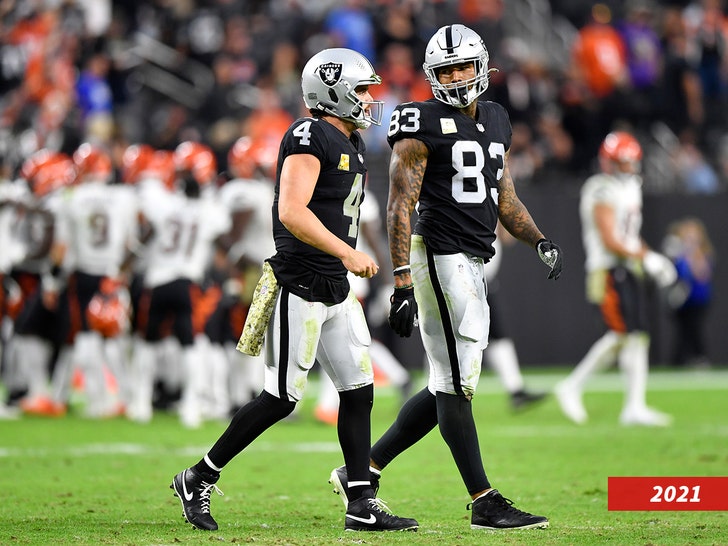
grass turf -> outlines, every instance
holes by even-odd
[[[304,402],[295,420],[279,423],[227,466],[218,484],[226,496],[213,495],[212,511],[221,528],[213,534],[195,530],[181,518],[181,506],[168,487],[174,473],[196,462],[224,429],[227,423],[208,423],[194,432],[181,428],[175,415],[159,413],[149,425],[138,425],[125,420],[89,421],[73,415],[60,419],[25,418],[0,422],[0,483],[4,497],[0,505],[0,544],[270,544],[274,545],[411,544],[433,545],[510,544],[587,544],[646,545],[728,544],[728,512],[611,512],[607,510],[607,476],[728,476],[728,398],[728,371],[670,373],[658,370],[651,374],[649,403],[675,416],[674,426],[665,429],[625,428],[616,424],[622,396],[618,374],[607,374],[594,381],[584,397],[591,421],[582,428],[571,424],[561,414],[553,397],[521,413],[513,413],[495,378],[484,375],[474,406],[483,456],[490,481],[519,508],[550,517],[550,529],[498,532],[469,530],[468,497],[445,444],[436,430],[393,462],[384,472],[380,494],[397,514],[419,519],[419,533],[355,533],[343,531],[343,506],[327,482],[330,470],[342,463],[334,429],[312,419],[313,396]],[[389,388],[378,389],[373,415],[373,438],[377,439],[395,417],[400,399]],[[567,370],[553,370],[549,373],[526,376],[531,387],[549,389]]]

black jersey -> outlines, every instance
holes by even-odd
[[[315,118],[301,118],[294,122],[283,137],[278,156],[278,169],[273,210],[273,231],[277,253],[270,261],[279,283],[293,293],[309,301],[339,303],[345,299],[349,291],[346,269],[341,260],[299,240],[284,227],[278,217],[278,207],[280,171],[286,157],[296,154],[309,154],[318,158],[321,165],[319,176],[309,205],[310,209],[332,233],[355,249],[359,230],[359,208],[364,195],[364,183],[367,170],[364,163],[365,145],[359,133],[355,131],[349,139],[338,128],[323,120]]]
[[[392,113],[388,133],[388,141],[391,147],[398,140],[412,138],[422,141],[428,147],[429,155],[417,207],[418,219],[413,232],[422,235],[428,247],[437,254],[450,254],[464,252],[488,259],[495,253],[492,247],[498,216],[498,182],[503,174],[505,155],[511,144],[511,127],[508,115],[502,106],[494,102],[484,101],[478,103],[476,120],[435,99],[401,104]]]

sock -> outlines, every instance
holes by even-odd
[[[469,494],[473,494],[491,487],[484,470],[478,442],[477,432],[472,414],[472,403],[466,397],[439,392],[436,394],[438,422],[441,435],[449,447]]]
[[[495,371],[505,389],[509,393],[515,393],[524,390],[524,381],[520,369],[514,342],[508,338],[492,339],[484,353],[484,357],[490,368]]]
[[[295,407],[295,402],[282,400],[263,390],[262,393],[237,411],[227,428],[209,451],[207,455],[214,465],[221,469],[263,432],[271,426],[289,415]]]
[[[642,332],[636,332],[628,334],[619,356],[619,365],[624,376],[625,388],[624,411],[643,411],[646,406],[646,393],[649,362],[649,338],[647,334]]]
[[[397,456],[426,436],[438,423],[436,398],[428,389],[424,388],[407,401],[401,408],[397,417],[394,422],[372,448],[370,458],[379,467],[383,469]]]
[[[369,475],[369,459],[371,436],[371,424],[370,419],[374,393],[373,384],[364,387],[339,393],[340,400],[337,427],[338,436],[347,469],[349,493],[349,499],[354,500],[361,497],[366,491],[369,496],[373,496]]]
[[[615,360],[618,350],[623,340],[623,335],[613,331],[609,331],[594,343],[586,354],[570,374],[565,381],[572,385],[575,389],[581,392],[590,376],[596,372],[605,368]]]

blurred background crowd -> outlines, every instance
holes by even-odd
[[[275,140],[302,111],[299,74],[304,62],[322,47],[343,46],[358,50],[372,60],[385,83],[377,92],[391,110],[398,102],[428,98],[431,94],[421,69],[424,45],[437,27],[458,20],[482,34],[495,69],[486,98],[503,103],[511,115],[514,132],[510,166],[519,184],[579,183],[593,165],[595,152],[605,133],[623,123],[638,133],[645,150],[645,191],[711,193],[725,190],[728,179],[728,64],[726,15],[722,0],[614,0],[598,3],[569,0],[321,0],[313,3],[296,0],[1,0],[0,5],[2,44],[0,51],[0,156],[11,173],[35,149],[46,147],[68,152],[87,139],[110,147],[117,161],[126,145],[141,142],[167,150],[188,139],[206,142],[214,149],[223,168],[228,149],[241,134]],[[371,152],[387,155],[386,126],[366,134]]]
[[[710,348],[703,337],[713,277],[720,283],[720,270],[711,268],[725,243],[718,237],[715,252],[706,233],[719,229],[728,183],[728,15],[722,1],[613,0],[598,3],[575,0],[269,0],[0,0],[0,205],[26,201],[43,211],[45,196],[36,191],[40,183],[28,175],[38,151],[55,151],[76,162],[81,151],[91,149],[110,160],[103,178],[115,187],[132,186],[125,158],[143,159],[141,151],[163,159],[171,181],[192,168],[169,163],[193,142],[201,145],[205,166],[216,166],[200,182],[221,208],[217,218],[256,208],[261,224],[237,242],[244,256],[259,251],[248,291],[257,279],[259,262],[272,253],[269,227],[272,185],[232,185],[229,179],[270,178],[278,143],[293,120],[307,113],[301,100],[300,71],[307,60],[321,49],[341,46],[359,51],[371,60],[384,82],[371,92],[385,103],[384,121],[398,103],[432,97],[422,69],[425,44],[439,26],[459,21],[483,36],[494,72],[484,98],[505,105],[514,129],[508,166],[521,193],[555,239],[565,243],[572,278],[533,301],[535,267],[520,265],[533,259],[531,248],[518,248],[506,253],[502,285],[520,287],[509,294],[506,319],[520,325],[514,337],[527,363],[545,364],[575,361],[592,325],[582,317],[579,229],[575,205],[581,183],[594,170],[599,145],[610,130],[625,129],[636,135],[644,151],[643,170],[647,217],[647,232],[656,246],[668,234],[669,253],[678,263],[684,246],[700,250],[711,270],[669,306],[677,310],[678,335],[651,332],[663,347],[676,343],[674,364],[710,363]],[[389,150],[386,122],[363,133],[369,152],[368,192],[378,204],[381,217],[387,197]],[[407,369],[421,367],[419,340],[395,340],[385,321],[388,292],[371,307],[382,307],[369,325]],[[8,252],[17,218],[5,207],[0,218],[0,276],[16,278],[19,264]],[[261,379],[241,370],[236,394],[227,401],[230,407],[242,404]],[[173,191],[150,194],[139,191],[140,210],[152,218]],[[230,160],[242,138],[246,146],[239,151],[259,150],[254,167],[247,175]],[[51,414],[65,413],[70,376],[60,380]],[[141,422],[150,419],[152,394],[150,386],[145,406],[130,417]],[[224,339],[229,361],[240,357],[233,348],[238,329]],[[27,182],[36,195],[19,199],[13,188]],[[13,390],[8,377],[9,350],[5,350],[2,378],[7,390]],[[381,295],[388,281],[375,279],[373,294]],[[94,416],[108,416],[119,408],[102,406]],[[714,313],[718,325],[728,310],[723,304]],[[21,380],[15,399],[27,395],[28,385]],[[184,424],[195,427],[202,417],[197,411]],[[218,383],[223,392],[230,381],[226,371]],[[47,395],[48,373],[37,383]],[[6,319],[3,342],[13,337]],[[151,382],[150,368],[139,365],[141,372]],[[166,361],[178,363],[178,347]],[[717,353],[728,349],[719,335]],[[213,411],[218,416],[229,413],[226,406]],[[665,349],[656,360],[669,360]],[[167,403],[156,397],[155,408]],[[690,222],[675,223],[690,214]],[[180,378],[170,381],[179,390]],[[136,267],[144,273],[144,259]]]

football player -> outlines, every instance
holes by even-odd
[[[49,382],[52,369],[64,369],[68,352],[64,347],[70,325],[65,284],[68,263],[63,255],[57,251],[59,220],[68,187],[76,177],[72,159],[65,154],[43,149],[36,152],[24,161],[20,174],[31,190],[24,214],[18,226],[18,233],[25,247],[25,258],[13,268],[13,275],[23,291],[25,303],[15,322],[14,357],[27,381],[28,393],[19,403],[24,413],[57,417],[66,413],[66,408],[51,391]]]
[[[139,423],[149,422],[153,415],[153,387],[158,365],[158,358],[164,347],[163,341],[171,324],[171,332],[180,344],[182,392],[179,411],[181,423],[188,428],[197,428],[202,422],[201,389],[206,388],[204,359],[198,358],[194,343],[191,287],[202,282],[204,273],[212,258],[213,249],[220,244],[220,238],[229,228],[229,218],[222,206],[213,199],[204,197],[205,187],[213,182],[212,174],[217,168],[210,164],[212,154],[205,153],[204,145],[182,143],[174,155],[174,163],[178,168],[177,175],[161,181],[157,173],[152,177],[155,181],[150,188],[140,190],[142,195],[155,198],[141,200],[142,220],[147,227],[142,242],[145,246],[141,253],[146,265],[143,278],[144,292],[137,321],[138,335],[134,341],[131,375],[134,382],[133,396],[126,416]],[[194,160],[189,164],[184,163],[191,149],[194,156],[201,157],[204,168],[196,169]],[[169,175],[168,169],[162,168],[160,172]],[[157,187],[159,183],[170,192]],[[165,154],[163,164],[170,157]],[[151,164],[146,170],[153,171]]]
[[[120,401],[108,390],[104,362],[115,377],[122,393],[126,384],[126,374],[120,354],[111,338],[107,339],[88,322],[87,312],[89,305],[105,278],[118,279],[125,254],[134,237],[137,210],[135,198],[120,186],[113,184],[113,165],[109,152],[100,146],[85,141],[72,154],[76,172],[76,180],[62,204],[55,252],[72,257],[72,267],[67,280],[67,294],[71,324],[71,337],[73,344],[73,362],[83,374],[86,399],[85,415],[92,418],[104,418],[121,413]],[[58,392],[65,392],[64,387],[70,384],[70,373],[67,380],[59,377]]]
[[[640,171],[642,149],[635,136],[623,131],[615,131],[605,137],[599,151],[600,172],[588,178],[581,190],[580,211],[583,244],[586,254],[586,276],[587,300],[599,307],[608,331],[596,341],[568,377],[556,386],[555,393],[565,416],[579,424],[586,422],[588,417],[582,401],[584,385],[590,376],[617,360],[625,378],[625,398],[619,421],[625,425],[666,426],[671,422],[670,416],[648,407],[646,401],[649,342],[645,304],[645,273],[660,286],[667,287],[677,279],[675,268],[668,258],[650,249],[640,235],[642,220],[642,195]]]
[[[558,279],[562,268],[562,251],[541,232],[516,194],[508,166],[511,126],[506,110],[497,103],[477,100],[489,86],[489,54],[480,36],[461,24],[442,26],[427,43],[423,67],[435,98],[426,101],[400,104],[392,113],[387,138],[392,147],[387,222],[394,278],[389,324],[401,336],[410,337],[419,319],[419,328],[429,366],[428,386],[407,401],[393,424],[372,449],[370,462],[374,478],[397,456],[437,427],[450,450],[472,502],[471,528],[478,529],[547,528],[549,519],[521,511],[491,486],[482,462],[471,405],[480,375],[483,351],[488,341],[489,318],[484,265],[492,256],[496,225],[499,221],[516,238],[532,247],[549,268],[548,279]],[[343,467],[332,470],[331,479],[336,491],[345,499],[351,484]],[[413,232],[410,224],[416,204],[419,213]]]
[[[245,335],[249,325],[264,323],[265,338],[265,386],[261,394],[237,411],[226,431],[198,463],[176,475],[171,486],[180,499],[186,519],[197,528],[213,531],[219,527],[210,513],[210,496],[223,468],[267,429],[290,414],[302,397],[310,369],[317,360],[336,384],[340,394],[338,434],[346,466],[352,478],[345,520],[345,529],[379,531],[417,529],[416,520],[398,517],[382,510],[369,481],[370,417],[373,400],[373,376],[369,351],[370,336],[362,308],[347,282],[347,271],[368,279],[377,273],[378,266],[371,256],[356,250],[359,227],[359,210],[367,171],[364,142],[358,130],[381,122],[381,102],[374,101],[369,87],[382,82],[367,59],[357,52],[342,48],[322,50],[307,62],[302,73],[303,100],[312,115],[295,120],[283,137],[278,155],[272,228],[277,252],[266,261],[259,285],[267,288],[257,291],[240,340],[240,347],[260,347],[259,338]]]

